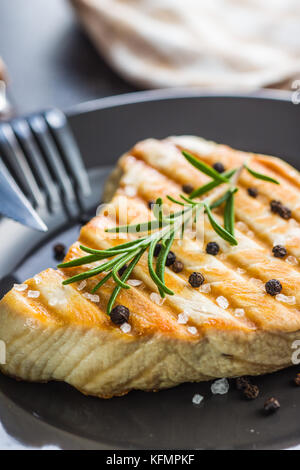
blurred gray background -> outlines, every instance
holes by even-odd
[[[64,0],[0,0],[0,55],[6,64],[9,78],[9,98],[18,113],[25,113],[51,106],[57,106],[63,109],[67,109],[80,102],[106,96],[138,90],[114,73],[99,56],[81,28],[69,4]]]

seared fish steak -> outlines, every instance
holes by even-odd
[[[6,364],[0,367],[5,374],[29,381],[65,381],[84,393],[101,397],[122,395],[133,389],[156,390],[174,386],[183,382],[208,380],[216,378],[269,373],[292,365],[293,341],[300,338],[300,181],[297,171],[278,158],[251,153],[251,166],[255,171],[267,174],[281,182],[278,186],[255,178],[246,172],[241,175],[235,200],[237,246],[231,246],[214,232],[209,224],[205,222],[205,244],[216,241],[221,249],[215,257],[204,250],[190,252],[180,240],[175,240],[172,249],[183,264],[182,271],[175,273],[171,267],[166,267],[165,284],[176,293],[162,301],[147,269],[147,253],[145,253],[131,275],[131,286],[129,290],[122,289],[116,301],[130,310],[129,328],[125,329],[112,323],[106,312],[107,303],[115,284],[110,278],[94,296],[91,292],[101,276],[65,286],[61,283],[70,276],[82,272],[86,266],[44,271],[20,286],[15,287],[0,301],[0,339],[6,342]],[[120,226],[126,221],[149,218],[149,202],[161,196],[173,211],[174,205],[165,195],[179,196],[183,185],[191,184],[196,188],[208,182],[210,178],[199,172],[186,161],[181,152],[183,148],[207,164],[222,163],[226,169],[236,168],[243,163],[247,154],[197,137],[184,136],[168,138],[162,141],[149,139],[139,143],[121,158],[106,185],[105,198],[115,209]],[[72,245],[65,260],[70,260],[84,255],[80,245],[103,250],[123,241],[114,239],[104,230],[115,224],[104,210],[81,229],[79,241]],[[270,209],[271,200],[279,200],[292,211],[289,219],[281,217]],[[265,291],[265,283],[276,278],[282,285],[282,292],[275,297]],[[188,281],[191,272],[201,272],[206,280],[199,288],[192,287]],[[284,245],[287,255],[280,258],[273,255],[273,246]],[[129,208],[126,214],[120,208],[125,199]]]

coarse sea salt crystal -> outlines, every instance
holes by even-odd
[[[27,296],[30,298],[38,298],[40,296],[40,292],[39,291],[29,290],[28,291]]]
[[[154,292],[153,291],[150,295],[150,300],[158,305],[162,305],[165,299],[161,298],[160,295]]]
[[[278,294],[275,296],[276,300],[277,300],[281,302],[286,303],[290,305],[294,305],[296,304],[296,300],[295,296],[286,296],[283,294]]]
[[[86,287],[87,283],[87,282],[86,280],[82,280],[77,287],[79,291],[81,291]]]
[[[28,285],[26,284],[14,284],[14,289],[20,292],[21,292],[25,291],[28,287]]]
[[[222,395],[228,393],[229,387],[229,383],[227,379],[225,378],[221,378],[223,379],[216,380],[211,386],[211,392],[214,394],[220,394]]]
[[[199,394],[195,394],[192,399],[192,403],[196,405],[198,405],[202,402],[204,398],[203,396]]]
[[[245,270],[241,268],[237,268],[237,273],[240,274],[240,275],[245,273],[246,271]]]
[[[33,278],[36,283],[36,284],[40,284],[41,282],[41,278],[37,275],[35,275],[34,278]]]
[[[296,257],[289,255],[286,259],[285,261],[289,264],[292,265],[298,265],[298,261]]]
[[[136,287],[141,285],[142,283],[142,281],[141,280],[133,279],[129,279],[127,282],[127,284],[133,287]]]
[[[124,323],[120,326],[120,330],[121,329],[123,333],[129,333],[131,330],[131,325],[128,323]]]
[[[180,324],[186,324],[188,322],[189,318],[188,314],[184,312],[183,312],[178,315],[177,323],[178,322]]]
[[[129,185],[124,188],[124,193],[125,191],[126,196],[131,197],[132,197],[136,196],[137,192],[137,189],[133,186],[129,186]]]
[[[58,301],[56,298],[53,298],[49,300],[48,304],[49,306],[53,306],[57,305]]]
[[[94,295],[90,293],[87,292],[83,294],[83,296],[92,302],[97,303],[100,301],[100,297],[98,295]]]
[[[199,332],[198,331],[197,328],[193,327],[188,327],[187,329],[190,334],[195,335]]]
[[[202,284],[204,285],[200,286],[199,291],[203,293],[207,293],[211,292],[211,287],[209,283],[205,283],[207,284]]]
[[[216,300],[218,304],[221,308],[226,309],[228,308],[229,304],[228,300],[223,296],[218,296]]]
[[[245,315],[245,310],[242,308],[237,308],[234,310],[234,314],[236,317],[240,317]]]

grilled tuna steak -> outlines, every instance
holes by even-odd
[[[298,263],[300,255],[300,173],[278,158],[252,154],[251,168],[281,181],[279,186],[253,178],[248,172],[243,172],[238,182],[239,190],[236,196],[236,235],[238,246],[233,247],[218,237],[209,224],[205,222],[205,244],[216,241],[221,249],[215,257],[204,250],[191,251],[186,244],[198,242],[175,240],[172,249],[183,264],[183,269],[177,273],[166,267],[165,282],[175,293],[162,303],[148,272],[145,253],[130,277],[143,282],[119,293],[118,303],[129,308],[131,330],[126,333],[118,326],[112,323],[105,310],[115,282],[110,280],[98,291],[99,299],[89,294],[102,275],[80,283],[63,286],[61,281],[88,268],[83,266],[56,271],[49,269],[26,281],[25,291],[14,287],[0,302],[0,338],[7,343],[7,363],[1,367],[4,373],[29,381],[65,381],[84,393],[104,397],[124,394],[132,389],[153,390],[174,386],[182,382],[207,380],[215,378],[268,373],[291,365],[293,340],[300,339],[300,269]],[[210,179],[190,165],[180,153],[183,148],[208,164],[222,163],[226,169],[235,168],[244,161],[246,154],[196,137],[182,136],[161,141],[150,139],[139,143],[129,152],[122,157],[106,185],[105,197],[115,209],[119,225],[134,220],[143,220],[149,216],[149,202],[168,194],[178,197],[183,185],[201,186]],[[80,244],[99,249],[103,249],[122,242],[109,236],[105,229],[115,224],[105,210],[82,228],[79,240],[69,250],[66,261],[83,255]],[[271,211],[270,200],[279,200],[293,212],[288,220]],[[271,296],[265,292],[265,282],[275,278],[283,285],[280,296]],[[193,271],[201,272],[205,280],[199,288],[193,288],[187,280]],[[279,243],[287,249],[287,255],[279,258],[271,250]],[[126,213],[120,208],[126,199],[129,209]],[[173,210],[173,202],[166,200]]]

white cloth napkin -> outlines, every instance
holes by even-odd
[[[198,86],[210,88],[252,89],[277,83],[300,74],[300,0],[70,0],[76,10],[81,21],[100,52],[112,66],[123,76],[136,84],[148,87]]]

